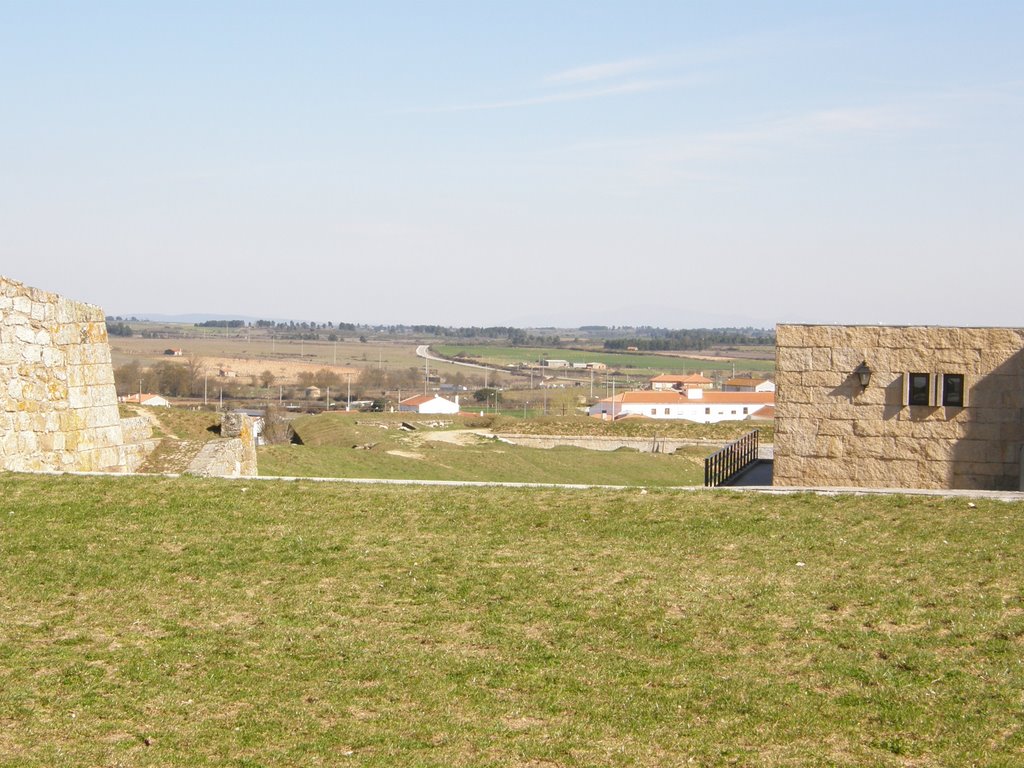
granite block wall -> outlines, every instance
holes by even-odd
[[[122,471],[126,469],[124,437],[118,409],[105,322],[101,309],[27,286],[0,275],[0,469],[15,470]]]
[[[774,485],[803,486],[1016,490],[1021,488],[1021,451],[1024,434],[1024,329],[917,326],[826,326],[786,324],[777,327],[777,358]],[[963,374],[967,399],[963,406],[905,405],[905,376],[910,373],[927,373],[939,380],[945,374]],[[870,384],[864,389],[853,371],[864,361],[872,371]]]

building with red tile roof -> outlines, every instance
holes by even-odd
[[[418,395],[403,399],[399,404],[399,412],[411,412],[427,414],[451,414],[458,413],[460,409],[457,395],[454,402],[435,394],[436,395]]]
[[[689,374],[685,375],[671,374],[663,374],[650,379],[651,389],[658,391],[662,391],[676,389],[684,389],[695,387],[707,390],[713,388],[713,381],[705,377],[701,374]]]
[[[748,419],[767,406],[774,406],[774,392],[719,392],[693,388],[685,392],[671,391],[627,391],[601,400],[589,408],[590,415],[602,418],[620,418],[628,415],[643,416],[654,419],[680,419],[703,423]]]

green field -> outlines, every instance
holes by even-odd
[[[1024,683],[1024,505],[934,498],[773,496],[705,492],[466,489],[153,478],[48,477],[0,474],[0,764],[7,766],[672,766],[676,765],[871,766],[1020,765],[1024,743],[1020,701]]]
[[[293,425],[304,444],[261,447],[258,458],[260,474],[274,476],[334,477],[661,486],[699,485],[703,483],[703,459],[716,448],[687,448],[672,454],[639,453],[633,450],[597,451],[568,447],[541,449],[511,445],[467,430],[491,431],[491,419],[446,419],[447,426],[440,428],[430,426],[437,418],[377,414],[336,414],[301,417]],[[505,420],[496,426],[507,431],[528,431],[533,422]],[[398,427],[403,420],[420,424],[416,432],[406,432]],[[599,422],[581,417],[576,423]],[[548,423],[549,429],[560,422]]]
[[[573,350],[558,348],[536,348],[447,343],[431,345],[431,350],[444,357],[469,356],[474,362],[491,364],[499,367],[521,364],[536,364],[543,358],[558,359],[581,363],[600,362],[608,366],[609,370],[634,372],[638,375],[651,376],[661,374],[721,371],[731,373],[734,363],[730,360],[711,360],[644,353],[637,353]],[[766,373],[774,370],[774,360],[735,359],[736,372],[755,372]],[[584,371],[569,371],[572,376],[590,375]],[[596,372],[597,377],[604,372]]]

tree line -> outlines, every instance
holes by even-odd
[[[683,351],[692,350],[701,351],[712,347],[727,346],[775,346],[775,334],[772,330],[748,328],[720,328],[718,329],[690,329],[684,330],[650,329],[650,335],[609,339],[604,341],[604,348],[608,350],[624,350],[634,347],[639,351]]]

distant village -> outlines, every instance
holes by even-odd
[[[587,409],[590,416],[604,420],[636,419],[685,420],[700,423],[715,423],[723,421],[772,421],[774,417],[775,383],[768,379],[736,377],[725,380],[720,389],[715,389],[714,381],[699,374],[682,375],[659,375],[650,379],[644,388],[619,392],[599,400]],[[452,414],[462,410],[458,394],[451,399],[438,394],[415,395],[400,401],[398,410],[426,414]],[[548,360],[546,364],[552,368],[565,361]],[[582,368],[600,364],[577,365]]]

